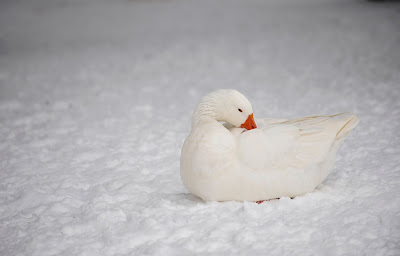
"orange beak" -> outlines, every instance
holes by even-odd
[[[249,130],[256,128],[257,128],[257,126],[253,117],[253,114],[249,115],[246,121],[244,122],[246,123],[241,124],[241,126],[239,127]]]

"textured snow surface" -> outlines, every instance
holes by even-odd
[[[400,2],[385,2],[317,0],[305,1],[244,1],[230,0],[208,1],[128,1],[62,0],[14,1],[0,2],[0,255],[188,255],[192,254],[217,255],[400,255]],[[332,114],[349,111],[358,115],[362,121],[340,148],[334,171],[314,192],[293,199],[283,198],[258,205],[252,202],[204,202],[188,193],[180,180],[179,167],[180,149],[190,130],[191,113],[201,96],[217,88],[236,88],[252,101],[255,117],[291,118],[319,114]]]

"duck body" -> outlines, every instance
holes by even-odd
[[[184,184],[190,192],[206,201],[225,201],[229,200],[244,201],[257,201],[283,197],[295,197],[313,191],[329,174],[333,168],[338,147],[360,120],[354,115],[348,114],[342,114],[331,116],[316,116],[291,120],[277,119],[256,119],[258,128],[249,130],[233,125],[220,123],[218,118],[208,115],[199,115],[195,109],[194,119],[192,123],[192,130],[184,143],[181,154],[181,177]],[[245,115],[250,114],[252,118],[252,108]]]

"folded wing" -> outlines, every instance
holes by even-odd
[[[342,141],[358,123],[359,119],[354,115],[348,114],[340,114],[331,116],[315,116],[292,120],[274,119],[261,119],[256,121],[259,128],[242,133],[237,136],[238,150],[238,157],[243,165],[252,169],[261,171],[266,170],[281,170],[289,168],[304,169],[308,166],[323,161],[333,146]]]

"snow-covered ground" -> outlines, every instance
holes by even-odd
[[[353,0],[261,1],[224,0],[206,1],[63,0],[9,1],[0,2],[0,255],[188,255],[192,254],[241,255],[400,255],[400,3]],[[258,205],[252,202],[204,202],[188,193],[181,182],[179,172],[180,148],[190,129],[191,114],[200,97],[217,88],[235,88],[247,95],[253,105],[255,117],[277,117],[286,118],[351,111],[360,117],[361,123],[341,147],[334,172],[312,193],[292,199],[283,198]]]

